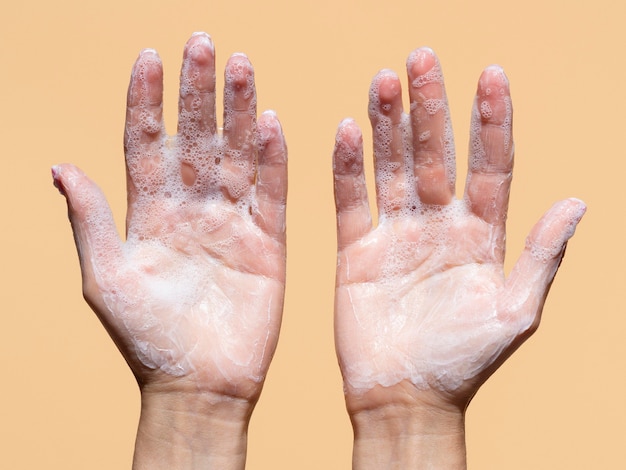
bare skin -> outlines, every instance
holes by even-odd
[[[53,168],[54,183],[66,197],[82,270],[84,295],[116,343],[137,378],[142,394],[142,411],[134,468],[244,468],[247,424],[260,392],[278,340],[283,304],[285,276],[285,210],[287,183],[287,150],[279,123],[273,112],[263,113],[257,123],[253,68],[243,54],[232,55],[225,68],[224,131],[218,132],[215,113],[215,64],[213,43],[206,33],[196,33],[185,46],[180,89],[178,135],[167,137],[162,120],[163,70],[157,52],[145,49],[135,63],[129,87],[125,139],[128,197],[126,242],[118,237],[107,201],[97,186],[76,167],[66,164]]]
[[[566,246],[586,208],[582,202],[573,198],[556,203],[531,230],[526,247],[509,276],[504,277],[505,225],[513,164],[512,111],[508,81],[499,66],[487,67],[479,81],[471,128],[469,170],[464,197],[458,201],[454,194],[454,149],[441,69],[435,54],[425,48],[414,51],[407,61],[411,110],[407,115],[402,110],[400,79],[391,71],[382,71],[374,78],[370,92],[370,118],[373,126],[379,224],[373,227],[364,179],[361,130],[348,119],[339,126],[334,155],[335,192],[338,234],[338,260],[335,305],[336,346],[344,381],[347,406],[355,431],[354,468],[465,468],[464,411],[481,384],[538,328],[542,307]]]

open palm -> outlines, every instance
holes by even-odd
[[[285,252],[286,149],[280,126],[273,112],[264,113],[257,122],[253,69],[243,54],[232,55],[225,69],[224,134],[217,132],[215,113],[215,66],[213,45],[207,34],[195,34],[186,44],[181,75],[178,134],[170,138],[165,134],[162,118],[163,71],[159,56],[152,50],[143,51],[135,64],[129,88],[125,140],[128,187],[127,241],[120,241],[103,193],[78,169],[68,164],[53,169],[55,182],[68,199],[69,211],[81,262],[85,296],[113,337],[141,383],[181,384],[217,394],[255,400],[258,396],[278,339],[284,294]]]
[[[403,114],[399,77],[384,69],[372,81],[369,107],[373,130],[379,224],[372,226],[363,171],[361,132],[352,120],[343,121],[338,131],[334,156],[335,189],[338,232],[338,261],[335,311],[336,344],[348,399],[377,388],[408,384],[416,395],[424,392],[464,406],[487,377],[536,329],[543,304],[566,243],[584,212],[584,204],[574,199],[562,201],[549,210],[530,233],[526,248],[508,279],[504,277],[505,223],[513,164],[512,113],[508,83],[500,67],[488,67],[480,78],[471,124],[469,171],[464,199],[454,198],[455,166],[452,133],[440,66],[432,51],[426,48],[415,51],[408,59],[410,114]]]

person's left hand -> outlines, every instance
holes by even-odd
[[[167,137],[162,118],[163,71],[160,59],[154,50],[143,50],[134,66],[128,93],[125,145],[128,191],[127,241],[120,241],[105,196],[78,168],[68,164],[53,168],[54,183],[68,199],[69,213],[82,268],[84,297],[100,318],[131,367],[142,389],[199,391],[219,398],[238,398],[253,405],[257,400],[278,340],[283,304],[285,276],[285,209],[287,184],[286,147],[279,123],[273,112],[264,113],[257,124],[255,86],[252,66],[243,54],[232,55],[225,68],[224,133],[218,133],[215,114],[215,64],[213,43],[207,34],[194,34],[186,44],[180,82],[178,135]]]

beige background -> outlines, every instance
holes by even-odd
[[[64,202],[52,186],[48,167],[63,160],[76,163],[97,181],[108,195],[120,226],[124,217],[125,193],[122,139],[126,86],[132,64],[140,48],[155,47],[165,63],[166,122],[171,133],[175,129],[178,73],[184,42],[194,30],[208,30],[216,43],[219,70],[232,52],[244,50],[255,64],[260,109],[275,108],[283,123],[290,150],[288,291],[281,341],[250,430],[249,469],[349,469],[351,439],[332,342],[332,303],[335,241],[330,159],[336,124],[350,114],[367,130],[366,101],[370,77],[381,67],[393,68],[404,76],[404,59],[416,46],[429,45],[437,51],[444,67],[459,152],[459,192],[463,182],[470,110],[476,81],[483,67],[496,61],[505,67],[513,87],[517,158],[510,213],[508,269],[519,252],[530,225],[557,199],[578,195],[590,208],[571,244],[545,309],[541,330],[480,390],[467,415],[469,467],[476,469],[626,469],[626,361],[624,281],[625,198],[623,189],[626,68],[623,55],[625,11],[619,0],[530,0],[512,3],[490,0],[437,2],[320,0],[313,2],[240,0],[236,2],[185,1],[37,1],[4,3],[0,23],[0,128],[2,133],[1,236],[2,311],[0,336],[0,468],[105,469],[130,467],[139,401],[134,379],[101,325],[81,298],[79,271]]]

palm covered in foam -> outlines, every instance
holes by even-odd
[[[162,64],[154,51],[144,50],[135,64],[129,89],[125,141],[128,183],[127,241],[119,241],[104,195],[79,170],[69,164],[55,168],[55,183],[66,194],[82,266],[85,296],[114,338],[140,382],[180,383],[213,393],[256,400],[277,343],[284,295],[285,248],[286,149],[278,121],[273,113],[264,113],[256,122],[256,100],[252,67],[244,55],[232,55],[226,67],[224,134],[218,136],[215,119],[215,81],[213,44],[207,35],[195,34],[186,45],[181,78],[178,135],[168,139],[162,123]]]
[[[503,287],[504,281],[501,268],[483,243],[489,234],[467,214],[443,223],[436,214],[428,213],[409,220],[386,220],[372,233],[342,251],[340,258],[337,298],[339,341],[345,375],[351,387],[364,390],[379,384],[389,387],[406,378],[419,388],[442,388],[447,391],[455,389],[466,379],[470,379],[477,370],[489,364],[502,347],[501,342],[509,341],[512,333],[498,315],[497,298]],[[434,239],[421,228],[437,226]]]
[[[509,277],[505,278],[503,268],[506,213],[513,161],[512,116],[508,83],[500,67],[490,67],[481,75],[472,120],[469,173],[464,199],[454,199],[454,155],[448,110],[440,67],[432,51],[422,48],[410,56],[408,63],[411,115],[403,115],[398,77],[386,70],[375,76],[370,92],[370,116],[373,127],[379,225],[372,227],[363,172],[361,133],[353,121],[344,121],[338,130],[334,161],[338,233],[338,261],[335,312],[337,349],[350,407],[374,389],[378,402],[360,402],[364,406],[377,406],[390,400],[381,390],[409,386],[412,394],[428,394],[464,406],[480,385],[537,326],[543,303],[567,241],[584,211],[584,205],[575,199],[557,203],[532,230],[525,250]]]

